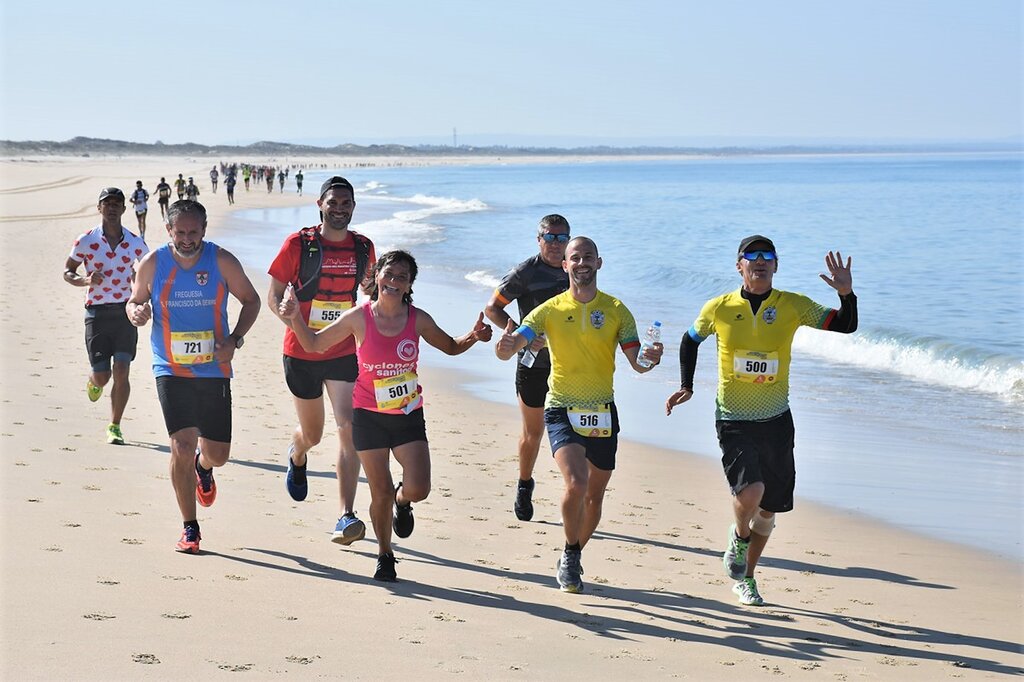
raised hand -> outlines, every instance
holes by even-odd
[[[517,327],[514,321],[509,318],[504,331],[496,344],[496,353],[500,359],[508,359],[515,351],[516,340],[515,335],[515,331]]]
[[[844,296],[852,292],[852,275],[851,270],[852,258],[847,257],[845,266],[840,252],[835,252],[829,251],[825,257],[825,262],[831,277],[819,273],[820,278],[840,294]]]
[[[282,318],[290,322],[299,318],[300,307],[294,293],[294,287],[290,282],[286,288],[278,308],[278,311]]]
[[[471,333],[475,340],[486,342],[490,341],[492,337],[492,329],[490,325],[484,322],[484,317],[482,311],[479,315],[477,320]]]

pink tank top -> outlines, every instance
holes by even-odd
[[[357,347],[358,375],[353,392],[353,407],[388,414],[408,414],[422,407],[422,393],[418,382],[417,369],[419,338],[416,332],[416,308],[410,304],[407,324],[397,336],[384,336],[378,330],[372,314],[371,302],[362,305],[366,329],[363,341]]]

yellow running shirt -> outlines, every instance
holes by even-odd
[[[707,301],[688,333],[698,344],[713,334],[717,336],[719,368],[719,382],[716,403],[716,419],[727,420],[762,421],[776,417],[788,409],[789,374],[792,340],[800,325],[823,329],[836,311],[821,305],[802,295],[774,289],[761,304],[756,314],[752,313],[751,303],[737,290]]]
[[[549,390],[544,407],[597,406],[612,402],[616,344],[624,349],[639,345],[635,321],[629,310],[618,299],[598,291],[594,299],[588,303],[578,302],[568,290],[542,303],[528,314],[517,331],[530,342],[540,334],[545,334],[551,357],[552,370],[548,380]]]

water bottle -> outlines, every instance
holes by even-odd
[[[637,359],[637,364],[644,368],[648,368],[653,366],[652,362],[643,357],[644,350],[651,347],[656,343],[660,343],[661,339],[661,325],[660,321],[655,320],[647,330],[643,339]]]
[[[536,354],[527,347],[524,349],[523,354],[520,360],[521,365],[526,368],[530,368],[533,366],[536,359]]]

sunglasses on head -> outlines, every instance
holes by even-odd
[[[776,259],[776,253],[772,251],[762,250],[755,250],[753,251],[744,251],[742,256],[745,260],[752,261],[756,261],[759,256],[763,258],[766,261],[771,261]]]
[[[556,241],[560,243],[567,243],[571,238],[569,234],[557,234],[549,233],[545,232],[540,234],[540,238],[547,243],[551,243]]]

